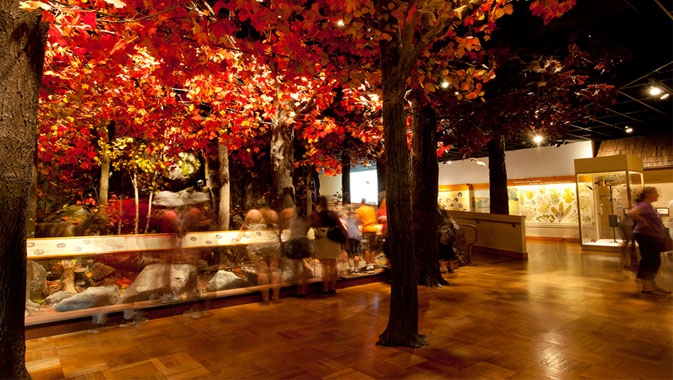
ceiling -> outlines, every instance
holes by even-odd
[[[496,33],[493,37],[506,39],[516,48],[530,50],[541,49],[552,44],[567,44],[569,35],[574,34],[580,38],[599,38],[608,42],[609,48],[629,50],[631,59],[621,64],[615,74],[614,84],[620,89],[615,103],[599,113],[591,120],[573,124],[562,139],[545,142],[550,145],[591,140],[595,142],[638,136],[663,134],[673,139],[673,7],[671,0],[664,4],[659,0],[577,0],[577,4],[569,13],[545,26],[540,19],[532,16],[525,10],[517,13],[501,25],[500,36]],[[651,82],[656,81],[672,95],[663,100],[648,93]],[[505,149],[512,150],[528,148],[534,146],[529,140],[509,141]],[[449,153],[449,159],[458,160],[464,158],[457,151]],[[478,157],[486,156],[487,152],[483,151],[472,155]],[[626,132],[626,126],[633,128],[631,133]]]

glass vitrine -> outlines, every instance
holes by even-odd
[[[575,167],[577,200],[577,206],[579,218],[580,238],[583,249],[589,250],[620,251],[633,225],[631,219],[626,217],[626,213],[633,205],[634,193],[640,190],[643,185],[643,167],[641,159],[637,156],[631,155],[617,155],[613,156],[579,159],[574,160]]]

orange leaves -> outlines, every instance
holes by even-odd
[[[469,36],[465,38],[457,37],[455,39],[457,43],[456,54],[455,52],[456,58],[462,58],[465,54],[465,52],[472,51],[477,51],[481,49],[481,43],[479,39],[475,37]]]
[[[530,7],[529,7],[533,15],[542,17],[545,25],[552,21],[553,19],[561,16],[570,10],[576,4],[576,0],[536,0],[531,3]]]

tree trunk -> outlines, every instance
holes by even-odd
[[[381,157],[376,161],[377,177],[377,189],[379,195],[386,192],[386,178],[387,166],[385,161],[385,157]]]
[[[343,205],[351,204],[350,187],[350,179],[351,167],[350,156],[346,153],[342,153],[342,197]]]
[[[0,324],[0,373],[3,378],[26,379],[31,378],[25,366],[25,320],[24,315],[26,296],[26,219],[32,176],[32,168],[36,158],[36,138],[39,89],[43,65],[47,26],[40,22],[39,12],[27,12],[20,10],[18,0],[0,2],[0,63],[0,142],[0,228]]]
[[[489,177],[490,213],[508,215],[509,213],[506,166],[505,161],[505,142],[502,135],[496,134],[492,140],[488,142],[489,166]]]
[[[108,150],[104,149],[101,153],[101,170],[99,188],[99,215],[105,220],[107,225],[108,217],[107,208],[108,204],[110,171],[111,159]]]
[[[437,125],[436,114],[432,106],[424,105],[422,99],[413,99],[412,129],[412,208],[413,232],[416,260],[419,270],[418,284],[433,287],[450,284],[442,277],[439,266],[438,234],[437,236],[438,224],[437,202],[438,194],[438,172],[439,168],[436,154],[437,146]]]
[[[134,227],[134,234],[138,234],[139,232],[140,215],[139,212],[139,183],[137,174],[135,171],[131,174],[131,178],[134,192],[134,204],[135,208]]]
[[[228,230],[230,221],[230,205],[231,201],[229,164],[229,155],[228,148],[225,144],[219,143],[218,146],[218,153],[219,169],[218,174],[219,186],[218,225],[220,230]]]
[[[282,114],[286,111],[279,110],[275,118],[272,122],[271,154],[273,183],[270,204],[273,209],[279,210],[283,208],[282,205],[286,203],[285,198],[289,197],[294,205],[295,193],[293,182],[293,160],[294,156],[293,149],[293,136],[292,129],[285,124],[286,117]]]
[[[400,41],[394,37],[391,41],[381,41],[381,57],[383,92],[383,116],[386,166],[386,193],[388,220],[388,236],[391,264],[391,298],[388,324],[377,345],[418,347],[426,345],[426,337],[418,334],[418,306],[417,273],[413,255],[410,188],[410,160],[406,136],[406,120],[404,106],[404,92],[406,88],[406,70],[400,70]]]

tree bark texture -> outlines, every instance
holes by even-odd
[[[218,172],[219,190],[218,221],[219,230],[228,230],[230,221],[231,198],[229,164],[229,152],[226,144],[218,143],[218,154],[219,168]]]
[[[418,284],[433,287],[449,284],[441,275],[439,264],[438,235],[437,236],[438,222],[437,202],[438,194],[438,173],[439,167],[436,154],[437,144],[437,122],[435,110],[429,105],[425,105],[422,99],[413,99],[412,128],[412,188],[412,208],[413,232],[416,260],[418,268]]]
[[[109,190],[111,158],[108,149],[107,149],[102,149],[100,153],[101,157],[101,169],[99,189],[99,203],[104,211],[108,203],[109,194]],[[106,123],[103,128],[104,137],[108,137],[110,134],[110,129],[114,129],[114,126],[110,125],[113,123]],[[99,140],[100,139],[104,138],[99,136]],[[105,215],[107,216],[107,212]]]
[[[411,203],[410,190],[410,159],[406,136],[406,116],[404,108],[404,92],[406,88],[406,72],[399,67],[400,42],[394,38],[390,41],[381,41],[381,55],[383,94],[383,116],[386,164],[386,193],[388,220],[388,236],[391,264],[391,296],[389,320],[387,327],[380,337],[377,345],[418,347],[426,344],[423,336],[418,335],[418,307],[417,274],[414,259],[414,249],[412,241]]]
[[[294,203],[295,193],[293,181],[293,160],[294,156],[293,145],[293,137],[292,128],[284,123],[287,119],[284,114],[285,111],[280,110],[272,122],[273,128],[271,143],[271,152],[273,183],[270,205],[273,209],[277,210],[281,209],[285,197],[290,197]]]
[[[498,134],[488,143],[489,165],[489,182],[490,188],[489,192],[490,198],[490,213],[508,215],[509,211],[507,183],[507,176],[505,160],[505,140],[502,135]]]
[[[30,13],[20,10],[18,0],[0,1],[0,89],[0,174],[0,269],[0,377],[16,379],[31,379],[25,367],[25,338],[24,315],[26,296],[26,222],[33,167],[36,156],[36,141],[38,98],[43,65],[47,26],[41,24],[39,12]]]
[[[350,179],[351,167],[350,156],[345,151],[342,155],[342,161],[341,159],[342,167],[342,199],[343,205],[351,204],[350,185]]]
[[[382,158],[377,159],[376,163],[377,177],[377,186],[378,194],[385,193],[386,189],[386,178],[387,166],[385,161],[385,157],[380,157]]]

